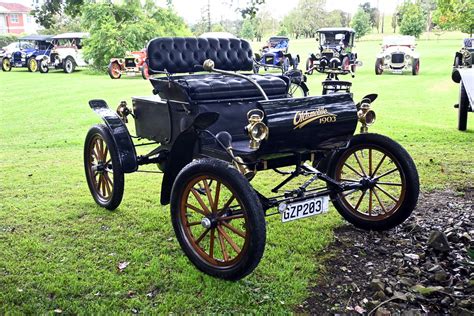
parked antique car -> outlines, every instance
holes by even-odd
[[[452,80],[455,82],[460,84],[460,90],[458,103],[453,107],[458,108],[458,130],[463,131],[467,130],[467,124],[468,112],[474,112],[474,68],[460,68],[454,70],[452,74]]]
[[[108,72],[109,76],[113,79],[117,79],[121,78],[122,74],[133,76],[140,72],[143,78],[144,79],[148,79],[148,67],[146,63],[146,50],[142,49],[144,50],[138,51],[127,52],[126,57],[124,58],[111,58],[108,68]]]
[[[335,70],[341,70],[345,73],[355,73],[357,65],[362,66],[361,62],[357,60],[357,53],[353,52],[355,32],[352,28],[322,28],[317,31],[317,35],[316,39],[319,43],[319,52],[310,54],[306,62],[306,74],[311,75],[315,69],[319,72],[325,72],[326,69]]]
[[[50,68],[57,69],[61,69],[66,73],[72,73],[78,67],[83,67],[87,66],[87,62],[84,60],[82,51],[83,43],[82,44],[83,39],[89,36],[88,33],[63,33],[65,34],[60,34],[53,37],[53,41],[54,47],[50,54],[51,55],[41,55],[36,58],[39,64],[39,69],[41,73],[48,73]]]
[[[285,76],[249,74],[253,66],[252,51],[248,41],[237,39],[195,38],[167,38],[155,38],[147,46],[148,64],[154,96],[132,97],[132,109],[123,100],[114,112],[104,100],[91,100],[88,105],[106,122],[91,128],[87,134],[84,147],[84,163],[86,179],[92,196],[97,204],[108,209],[116,209],[121,202],[124,190],[124,174],[138,171],[142,165],[156,164],[163,173],[161,188],[161,205],[171,204],[171,221],[179,243],[190,261],[200,270],[212,276],[230,280],[240,280],[255,269],[263,255],[266,239],[265,216],[280,215],[283,223],[325,213],[331,202],[344,218],[359,228],[370,230],[385,230],[397,226],[408,218],[416,205],[419,191],[419,181],[416,168],[408,153],[396,142],[383,135],[368,133],[368,127],[376,118],[371,105],[378,95],[369,94],[356,104],[349,93],[337,93],[320,96],[293,98],[288,95],[289,78]],[[265,189],[267,197],[250,185],[257,173],[272,170],[286,178],[281,181],[274,177],[275,187]],[[130,114],[134,119],[136,135],[131,135],[126,125]],[[147,154],[137,155],[135,146],[154,146]],[[359,121],[362,133],[354,135]],[[141,138],[150,142],[133,143]]]
[[[15,42],[9,44],[1,48],[0,49],[0,59],[4,57],[5,55],[10,54],[10,55],[15,51],[17,51],[21,49],[21,46],[19,41],[15,41]]]
[[[381,75],[386,70],[390,71],[393,73],[401,73],[404,71],[411,71],[412,75],[418,75],[420,67],[420,54],[415,51],[416,46],[415,41],[415,37],[411,36],[387,36],[383,38],[382,48],[381,52],[377,54],[375,65],[375,75]]]
[[[38,69],[38,63],[36,59],[37,56],[49,55],[52,48],[52,36],[48,35],[30,35],[19,38],[18,43],[19,50],[16,50],[10,53],[6,53],[2,58],[2,71],[11,71],[12,67],[27,67],[29,72],[36,72]]]
[[[474,57],[474,38],[465,38],[463,41],[463,46],[459,51],[455,53],[454,64],[453,63],[454,68],[458,68],[462,67],[471,68],[473,63]]]
[[[255,54],[255,62],[253,70],[256,75],[262,66],[265,70],[265,72],[268,68],[277,67],[281,67],[284,72],[288,71],[291,67],[296,70],[299,62],[299,56],[297,55],[293,57],[288,51],[289,47],[289,38],[285,36],[274,36],[269,38],[266,46],[264,46],[260,52]]]

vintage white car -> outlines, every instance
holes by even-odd
[[[53,41],[54,47],[49,56],[45,55],[38,56],[37,59],[40,66],[39,69],[41,73],[47,73],[50,68],[61,69],[66,73],[73,73],[76,67],[83,67],[88,65],[84,59],[82,53],[83,39],[88,37],[89,33],[63,33],[65,34],[60,34],[53,37]]]
[[[411,71],[413,75],[418,75],[420,67],[420,54],[415,51],[416,44],[415,41],[415,37],[411,36],[387,36],[383,38],[382,48],[381,52],[377,54],[375,65],[375,75],[381,75],[385,69],[386,70],[396,73],[403,73],[403,71]]]

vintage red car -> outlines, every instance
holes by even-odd
[[[123,74],[134,76],[138,73],[141,73],[144,79],[148,79],[148,67],[146,63],[146,50],[144,49],[140,51],[136,51],[128,52],[127,53],[125,58],[112,58],[109,63],[108,70],[109,76],[113,79],[120,79]]]

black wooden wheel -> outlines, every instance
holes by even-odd
[[[123,197],[124,185],[124,176],[116,148],[113,140],[108,128],[103,124],[99,124],[90,129],[86,137],[84,148],[84,164],[86,177],[90,192],[97,204],[107,209],[112,210],[118,207]]]
[[[375,64],[375,74],[377,75],[381,75],[383,72],[383,59],[381,58],[377,58]]]
[[[2,71],[8,72],[11,71],[12,67],[11,63],[9,58],[3,58],[2,61]]]
[[[363,184],[363,188],[359,190],[350,190],[336,194],[332,197],[334,206],[345,219],[357,227],[368,230],[387,230],[400,224],[408,218],[416,206],[419,193],[419,178],[414,162],[406,151],[399,144],[387,137],[376,134],[359,134],[352,138],[348,148],[336,153],[329,169],[332,177],[338,181],[359,183]]]
[[[241,279],[253,271],[260,261],[264,252],[266,233],[264,213],[257,195],[243,175],[223,161],[215,159],[198,159],[187,165],[178,175],[173,185],[171,200],[171,211],[172,223],[178,240],[183,250],[191,262],[200,270],[208,274],[222,279],[235,280]]]
[[[460,85],[459,103],[458,114],[458,130],[463,131],[467,130],[467,124],[468,110],[469,102],[466,90],[463,82],[461,80]]]

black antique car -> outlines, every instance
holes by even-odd
[[[463,41],[463,46],[460,50],[455,53],[455,56],[453,66],[455,68],[471,68],[474,60],[474,38],[465,38]]]
[[[138,171],[142,165],[156,164],[163,173],[161,188],[161,204],[170,204],[172,224],[181,247],[191,262],[200,270],[215,277],[231,280],[241,279],[255,269],[263,255],[266,239],[265,216],[280,214],[282,223],[328,212],[329,200],[345,219],[360,228],[368,230],[385,230],[395,227],[408,218],[416,205],[419,191],[419,182],[416,168],[408,153],[396,142],[385,136],[368,133],[368,127],[376,120],[371,105],[378,95],[370,94],[355,104],[350,93],[337,93],[313,97],[293,98],[288,95],[289,78],[283,75],[252,75],[253,54],[248,42],[238,39],[168,38],[150,40],[147,49],[147,59],[154,96],[132,97],[132,110],[122,101],[115,112],[102,100],[90,100],[89,105],[106,122],[91,128],[86,137],[84,149],[85,174],[90,191],[97,204],[111,210],[119,207],[124,189],[124,174]],[[251,182],[257,173],[271,170],[285,177],[264,195],[251,186]],[[131,135],[125,124],[130,116],[134,118],[136,135]],[[154,146],[147,154],[137,155],[135,146]],[[362,133],[354,135],[359,121]],[[135,140],[146,139],[145,143]]]
[[[467,124],[468,112],[474,112],[474,68],[464,69],[454,69],[452,76],[453,81],[460,84],[460,90],[458,102],[454,107],[458,109],[458,130],[463,131],[467,130]]]
[[[362,63],[357,60],[357,54],[352,51],[354,46],[355,30],[351,28],[330,27],[332,28],[322,28],[318,30],[316,39],[319,43],[319,51],[316,53],[311,53],[306,62],[306,73],[310,75],[312,74],[314,70],[321,72],[325,72],[326,69],[339,70],[346,74],[355,72],[358,65],[362,65]]]

